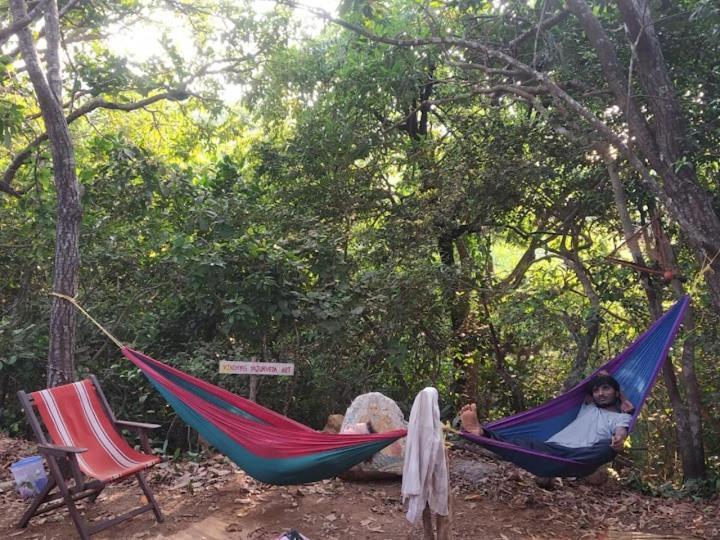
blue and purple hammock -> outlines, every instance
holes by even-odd
[[[203,381],[127,347],[123,347],[121,352],[143,372],[181,418],[221,452],[229,457],[251,476],[263,482],[279,485],[306,483],[332,477],[367,459],[407,433],[403,430],[363,435],[337,435],[318,432],[246,399]],[[487,428],[503,438],[519,441],[544,441],[574,420],[587,394],[587,381],[602,368],[618,379],[625,396],[636,405],[630,428],[632,428],[668,353],[689,303],[688,297],[683,297],[623,352],[566,393],[536,408],[488,424]],[[550,454],[520,445],[462,432],[462,436],[486,447],[502,457],[535,474],[543,476],[584,476],[614,457],[614,453],[604,452],[600,458],[586,449],[575,449],[562,456]]]

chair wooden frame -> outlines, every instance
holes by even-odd
[[[152,510],[158,523],[164,520],[161,510],[141,470],[111,481],[121,480],[134,474],[148,502],[119,516],[90,524],[84,520],[74,502],[86,498],[93,503],[109,482],[86,477],[80,469],[77,458],[78,454],[85,452],[86,448],[70,447],[57,445],[49,441],[36,412],[36,405],[30,393],[19,391],[18,397],[26,414],[27,419],[38,441],[38,451],[44,458],[50,473],[47,484],[34,498],[17,525],[20,529],[26,527],[31,519],[35,516],[66,506],[81,539],[86,540],[92,535],[148,511]],[[152,454],[148,438],[148,431],[160,427],[159,425],[117,420],[112,411],[95,375],[90,375],[90,380],[99,397],[105,413],[120,435],[122,429],[127,429],[137,434],[140,440],[142,450],[148,455]],[[67,479],[75,481],[70,485]]]

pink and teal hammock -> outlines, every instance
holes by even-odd
[[[221,452],[229,457],[251,476],[263,482],[280,485],[305,483],[332,477],[367,459],[380,450],[406,434],[404,430],[364,435],[339,435],[320,433],[281,415],[122,345],[98,324],[100,328],[120,346],[123,354],[143,372],[181,418]],[[618,380],[625,394],[637,406],[632,421],[633,425],[669,351],[689,302],[685,296],[620,355],[600,368],[608,371]],[[585,396],[588,378],[566,393],[537,408],[488,424],[488,428],[501,436],[510,438],[543,441],[562,429],[575,418]],[[575,455],[555,456],[488,438],[462,433],[463,437],[488,447],[502,457],[536,474],[544,476],[583,476],[600,465],[595,457],[586,457],[580,448]]]
[[[231,459],[253,478],[270,484],[281,485],[306,483],[336,476],[370,457],[406,434],[405,429],[367,435],[353,434],[336,435],[318,432],[246,399],[201,380],[124,346],[122,353],[142,371],[182,419],[222,453]]]

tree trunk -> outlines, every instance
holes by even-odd
[[[682,425],[683,433],[681,438],[678,430],[678,444],[683,464],[683,475],[685,480],[706,478],[704,446],[702,432],[701,394],[695,370],[695,324],[693,307],[689,306],[685,315],[683,322],[686,337],[684,341],[681,358],[683,379],[685,394],[685,403],[678,393],[677,399],[682,405],[682,418],[677,417],[676,422],[678,426]],[[656,245],[657,252],[662,254],[660,262],[666,265],[665,269],[673,272],[673,278],[671,284],[675,297],[679,299],[686,293],[678,276],[675,256],[669,240],[662,229],[656,208],[652,208],[654,222],[658,224],[655,231]],[[666,369],[674,369],[669,360],[666,364]]]
[[[633,46],[641,82],[645,94],[652,96],[649,102],[654,117],[653,128],[648,124],[627,84],[627,77],[618,59],[614,45],[589,7],[584,0],[567,0],[568,7],[577,18],[590,42],[595,49],[603,69],[605,77],[618,105],[625,114],[631,134],[642,155],[663,180],[661,187],[668,210],[681,227],[689,242],[698,252],[701,265],[708,265],[713,270],[704,273],[714,307],[720,312],[720,221],[714,209],[711,196],[698,184],[694,168],[688,163],[682,141],[686,139],[684,118],[678,104],[650,16],[649,8],[644,0],[617,0]]]
[[[708,264],[714,271],[703,273],[715,306],[719,307],[720,289],[720,219],[715,211],[710,194],[699,186],[688,143],[687,123],[668,70],[647,0],[617,0],[632,51],[641,84],[653,117],[653,132],[659,154],[658,159],[664,166],[661,173],[663,177],[665,190],[669,197],[676,201],[684,215],[675,217],[681,225],[685,221],[697,232],[687,239],[701,252],[701,264]],[[684,228],[685,234],[692,234]]]
[[[78,182],[76,177],[74,147],[61,104],[50,87],[42,71],[30,30],[25,27],[17,33],[23,58],[34,89],[45,125],[51,149],[57,198],[56,248],[52,290],[74,298],[77,291],[80,261],[79,248],[79,234],[82,216]],[[50,318],[50,341],[48,361],[48,386],[55,386],[74,380],[74,363],[76,323],[74,306],[65,301],[53,296]],[[10,0],[10,6],[15,21],[23,20],[27,14],[24,0]],[[51,7],[46,9],[45,20],[57,18],[57,4],[55,0],[50,0]],[[58,41],[49,40],[47,44],[49,58],[57,58],[57,52],[50,52],[58,47]],[[56,80],[60,79],[58,62],[53,68],[58,70]]]
[[[0,371],[0,411],[6,411],[6,400],[10,381],[9,370],[5,369],[5,370]],[[0,421],[5,422],[6,418],[3,418],[4,414],[0,414]]]
[[[693,478],[701,478],[705,477],[704,450],[702,439],[702,426],[699,403],[699,390],[694,373],[694,318],[691,306],[685,316],[684,325],[687,333],[682,355],[683,371],[690,373],[685,378],[688,389],[688,404],[697,400],[697,405],[685,406],[678,388],[676,374],[669,357],[663,367],[663,377],[672,407],[675,427],[685,480]],[[625,237],[634,262],[641,266],[647,266],[635,236],[634,228],[628,211],[626,199],[615,161],[606,152],[605,159],[612,185],[616,204]],[[640,273],[639,278],[647,297],[652,317],[656,321],[662,314],[662,308],[657,290],[651,282],[647,274]],[[675,262],[667,242],[657,248],[666,250],[665,260]],[[682,295],[682,285],[677,277],[672,281],[677,297]],[[688,379],[694,379],[694,384],[688,384]],[[694,392],[690,390],[691,386],[695,388]]]
[[[627,201],[615,160],[610,155],[609,150],[605,150],[604,157],[613,190],[614,198],[624,236],[632,257],[634,263],[642,267],[646,266],[645,261],[635,235],[634,226],[627,207]],[[651,313],[654,320],[658,318],[661,311],[656,289],[652,286],[648,274],[640,272],[639,279],[651,307]]]

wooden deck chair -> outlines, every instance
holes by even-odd
[[[33,516],[66,506],[81,538],[85,540],[93,534],[152,509],[158,522],[163,522],[162,513],[145,479],[142,471],[158,463],[162,459],[152,455],[147,436],[147,430],[159,427],[158,425],[116,420],[95,376],[82,381],[32,393],[19,392],[18,396],[37,439],[39,452],[45,459],[50,473],[47,485],[35,497],[19,522],[18,527],[25,528]],[[107,484],[131,476],[135,475],[148,503],[119,516],[90,524],[84,520],[74,502],[86,498],[93,502]],[[144,454],[130,447],[120,433],[123,428],[136,432],[139,436]]]

